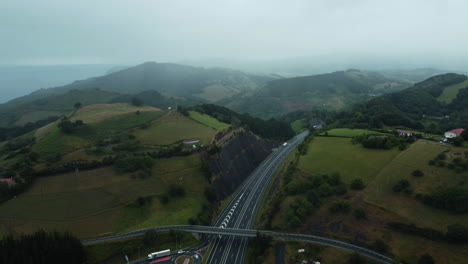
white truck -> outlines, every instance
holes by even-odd
[[[162,257],[169,256],[171,252],[170,249],[165,249],[167,250],[164,250],[156,252],[151,253],[148,255],[148,259],[150,260]]]
[[[283,142],[283,147],[287,146],[288,144],[286,141],[284,144]]]

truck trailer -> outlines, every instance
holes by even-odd
[[[169,256],[171,252],[170,249],[165,249],[167,250],[164,250],[156,252],[151,253],[148,255],[148,259],[150,259],[150,260],[162,257]]]

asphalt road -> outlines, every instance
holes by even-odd
[[[215,226],[225,228],[248,229],[252,227],[254,221],[265,190],[276,171],[279,166],[284,160],[304,139],[310,133],[307,131],[288,141],[288,145],[280,147],[263,161],[238,189],[231,201],[226,207],[217,219]],[[213,248],[207,262],[209,264],[233,264],[244,263],[245,256],[248,243],[248,238],[242,238],[230,236],[215,236],[210,239],[213,243]]]
[[[198,226],[175,226],[157,227],[153,230],[160,231],[178,230],[198,233],[213,234],[225,234],[223,235],[212,235],[196,248],[189,249],[183,253],[173,253],[174,257],[182,255],[194,256],[200,250],[206,248],[213,243],[213,248],[207,263],[212,264],[217,264],[244,263],[245,256],[248,242],[248,237],[254,237],[257,232],[277,238],[289,240],[297,240],[330,246],[358,253],[384,263],[393,263],[392,259],[361,247],[339,241],[311,235],[293,234],[285,234],[266,231],[251,230],[254,221],[265,190],[277,169],[291,151],[295,149],[304,139],[309,134],[305,132],[288,141],[287,146],[283,146],[266,158],[238,189],[229,203],[218,217],[214,227]],[[86,244],[99,243],[133,237],[140,236],[149,229],[143,229],[120,235],[84,241],[81,243]],[[151,263],[147,260],[143,259],[131,263]],[[201,262],[201,257],[194,262],[198,264]],[[173,257],[168,263],[174,263],[175,259]]]

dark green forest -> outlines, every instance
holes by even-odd
[[[23,235],[17,238],[10,236],[3,237],[0,241],[0,263],[11,264],[51,264],[58,263],[81,264],[86,262],[86,256],[81,241],[69,233],[63,233],[55,232],[47,233],[44,231],[38,231],[28,235]]]

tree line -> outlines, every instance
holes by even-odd
[[[10,235],[3,237],[0,241],[0,263],[17,264],[50,264],[59,263],[82,264],[86,262],[86,255],[80,240],[68,233],[38,231],[28,235],[22,235],[16,238]]]
[[[197,111],[215,118],[220,121],[225,123],[230,124],[234,127],[243,127],[257,135],[263,138],[284,141],[294,136],[294,132],[287,122],[275,119],[264,120],[259,118],[253,117],[248,114],[240,114],[229,109],[221,106],[210,104],[205,104],[187,108],[179,107],[179,110],[182,114],[187,115],[189,110]]]

